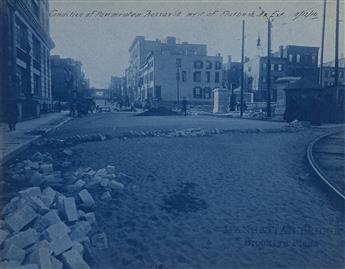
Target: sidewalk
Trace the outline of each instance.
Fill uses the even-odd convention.
[[[34,119],[17,123],[16,127],[16,131],[10,132],[6,123],[0,123],[0,165],[8,161],[24,150],[34,141],[38,139],[43,135],[57,128],[71,119],[68,115],[68,112],[64,112],[58,113],[52,113],[43,115],[39,118]]]

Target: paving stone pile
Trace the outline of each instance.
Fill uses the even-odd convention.
[[[99,233],[95,214],[98,200],[110,201],[115,192],[123,189],[125,185],[119,181],[128,182],[134,179],[123,173],[116,173],[115,167],[110,165],[96,171],[90,168],[80,168],[73,172],[63,172],[56,170],[51,154],[36,152],[30,160],[25,160],[14,165],[9,170],[9,180],[24,182],[28,180],[31,186],[20,191],[2,208],[0,222],[0,268],[60,269],[64,268],[75,269],[90,269],[89,263],[92,259],[92,252],[94,248],[103,249],[108,247],[106,233]],[[95,200],[93,192],[95,188],[102,193]],[[74,153],[69,149],[65,149],[63,154],[70,155]]]
[[[199,128],[190,128],[178,130],[175,129],[171,130],[164,130],[142,131],[137,131],[131,130],[117,135],[107,134],[98,134],[80,135],[76,135],[71,137],[67,137],[60,139],[55,139],[51,138],[41,139],[33,144],[38,147],[43,147],[47,146],[55,148],[72,146],[80,143],[93,142],[115,139],[115,138],[124,140],[133,138],[156,137],[164,137],[168,138],[175,137],[194,137],[207,136],[216,134],[220,134],[223,132],[217,128],[209,130],[203,130]]]
[[[286,127],[291,128],[298,129],[302,129],[311,127],[311,123],[308,121],[301,121],[296,120],[289,122],[286,126]]]
[[[297,124],[293,122],[294,123],[290,123],[283,128],[263,129],[259,128],[245,129],[220,129],[216,128],[207,130],[199,128],[190,128],[177,130],[177,129],[164,130],[142,131],[138,131],[132,130],[118,134],[99,134],[77,135],[71,137],[67,137],[59,139],[49,138],[42,139],[34,143],[35,146],[40,147],[46,147],[57,148],[73,146],[81,143],[102,141],[107,140],[115,139],[115,138],[124,140],[136,138],[155,137],[173,138],[176,137],[200,137],[209,136],[228,133],[253,133],[264,132],[268,133],[287,132],[291,132],[298,131],[298,129],[302,129],[307,126],[307,122],[298,122]]]

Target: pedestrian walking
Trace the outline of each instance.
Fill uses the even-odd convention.
[[[183,97],[182,104],[182,111],[184,112],[184,116],[187,116],[187,109],[188,103],[185,97]]]
[[[16,129],[16,124],[18,120],[19,113],[17,105],[15,101],[13,99],[6,104],[5,111],[5,115],[6,121],[8,124],[10,132],[11,131],[15,131]]]

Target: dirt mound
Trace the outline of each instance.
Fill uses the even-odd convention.
[[[164,107],[160,107],[156,108],[151,108],[148,110],[138,114],[135,116],[168,116],[179,115],[179,113],[177,112]]]

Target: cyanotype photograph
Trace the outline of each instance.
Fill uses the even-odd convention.
[[[0,0],[0,269],[344,269],[345,264],[345,77],[344,1],[336,0],[165,0]]]

